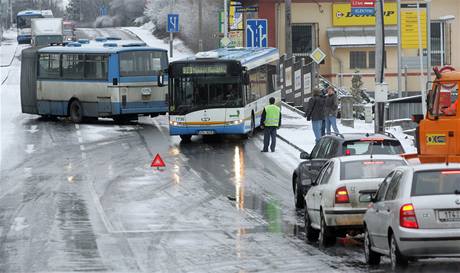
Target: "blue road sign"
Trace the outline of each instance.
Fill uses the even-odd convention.
[[[268,27],[267,20],[265,19],[248,19],[246,22],[246,47],[267,47],[268,45]]]
[[[179,14],[168,14],[167,21],[168,19],[167,26],[167,32],[179,32]]]
[[[352,7],[351,10],[351,14],[357,16],[367,16],[374,15],[375,13],[375,8],[367,7]]]

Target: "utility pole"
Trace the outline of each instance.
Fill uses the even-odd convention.
[[[431,16],[431,0],[425,0],[426,4],[426,26],[427,46],[427,81],[430,80],[431,72]]]
[[[224,0],[224,24],[223,29],[224,33],[224,37],[228,37],[228,0]],[[201,3],[201,0],[200,1]]]
[[[291,7],[291,0],[285,0],[285,40],[286,54],[288,59],[292,57],[292,36]]]
[[[398,48],[397,49],[397,59],[398,57],[397,64],[398,66],[397,71],[398,77],[397,81],[398,85],[398,97],[401,98],[402,96],[402,47],[401,43],[402,39],[401,30],[401,0],[397,0],[397,32],[398,36],[397,43]]]
[[[384,83],[384,71],[385,45],[384,22],[384,0],[377,0],[375,4],[376,24],[376,37],[375,60],[375,126],[375,133],[384,133],[384,121],[385,123],[384,110],[385,103],[388,98],[388,91],[387,84]]]
[[[203,47],[202,30],[202,0],[198,0],[199,10],[198,21],[199,27],[198,25],[199,31],[198,49],[199,52],[201,52],[203,51]]]
[[[425,114],[427,109],[426,108],[426,97],[425,82],[426,82],[424,74],[423,59],[423,47],[422,34],[421,15],[420,6],[420,2],[421,1],[417,0],[417,12],[418,34],[419,55],[420,67],[420,78],[419,76],[421,94],[422,98],[422,113]],[[427,53],[427,57],[428,59],[428,55]]]
[[[170,58],[173,58],[173,33],[171,30],[169,40],[170,48],[169,50],[170,54]],[[174,0],[170,0],[169,3],[170,1],[170,14],[172,14],[173,10]]]

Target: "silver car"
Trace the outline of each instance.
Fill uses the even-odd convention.
[[[390,173],[394,168],[407,165],[406,161],[402,157],[394,155],[361,155],[357,156],[346,156],[334,158],[325,163],[318,176],[317,180],[315,181],[305,197],[306,208],[305,209],[305,230],[308,241],[316,241],[319,237],[320,245],[325,246],[333,244],[337,236],[341,236],[352,233],[362,232],[363,226],[363,216],[367,209],[372,196],[377,190],[380,184],[388,173]]]
[[[365,236],[365,257],[368,264],[374,265],[379,264],[381,255],[389,255],[393,269],[406,266],[410,258],[460,257],[460,164],[428,164],[415,166],[398,167],[387,176],[380,186],[364,216]]]

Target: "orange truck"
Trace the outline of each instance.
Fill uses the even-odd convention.
[[[417,154],[410,155],[406,155],[406,159],[418,158],[421,163],[443,163],[445,162],[460,163],[460,109],[457,109],[458,99],[458,87],[460,83],[460,72],[456,71],[450,67],[445,67],[441,69],[433,68],[436,77],[432,84],[432,88],[428,92],[426,101],[427,107],[427,113],[424,115],[414,115],[413,120],[419,124],[416,130],[416,136]]]

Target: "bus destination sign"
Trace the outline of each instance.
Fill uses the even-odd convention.
[[[182,73],[185,75],[206,74],[226,74],[227,72],[227,65],[225,64],[213,64],[211,65],[200,65],[184,66],[182,69]]]

